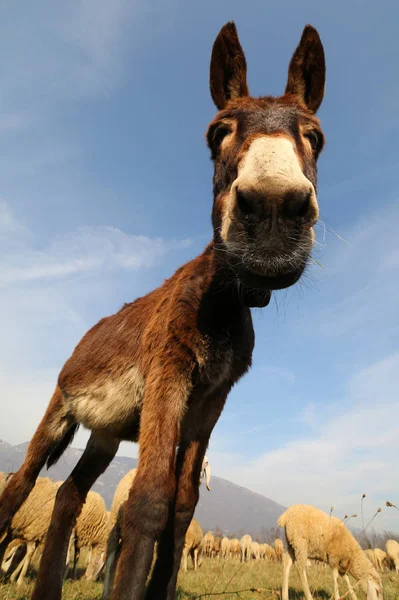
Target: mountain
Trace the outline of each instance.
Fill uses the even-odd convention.
[[[246,533],[256,536],[267,529],[276,528],[276,520],[286,508],[261,495],[219,477],[211,476],[211,492],[207,491],[203,484],[200,488],[200,499],[197,506],[195,515],[204,531],[219,529],[226,534],[234,532],[238,535]],[[137,459],[116,456],[105,472],[96,482],[92,489],[102,494],[108,508],[110,508],[116,486],[125,473],[137,465]],[[56,465],[47,470],[43,469],[40,475],[50,477],[56,481],[65,480],[81,457],[83,451],[69,446]],[[0,440],[0,471],[9,472],[17,471],[23,461],[26,453],[28,442],[14,446]]]

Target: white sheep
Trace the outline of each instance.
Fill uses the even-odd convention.
[[[129,495],[136,473],[136,469],[131,469],[120,481],[115,492],[111,508],[111,512],[109,520],[109,531],[106,556],[104,584],[102,600],[108,598],[113,585],[117,562],[120,550],[121,536],[121,528],[123,509],[125,503]],[[200,483],[205,479],[207,489],[210,490],[210,463],[205,455],[201,466]]]
[[[260,548],[259,543],[255,542],[252,542],[251,544],[251,548],[250,552],[251,556],[254,560],[260,560]]]
[[[25,541],[17,538],[13,538],[6,548],[1,566],[1,571],[6,574],[10,571],[14,570],[17,565],[23,560],[26,552],[26,545]]]
[[[240,542],[238,539],[234,538],[235,539],[230,540],[230,554],[232,558],[240,558],[240,550],[241,552]]]
[[[241,553],[241,562],[245,562],[251,559],[251,549],[252,539],[250,535],[247,534],[242,537],[240,541]]]
[[[378,572],[369,560],[359,544],[341,521],[311,506],[305,505],[293,505],[282,514],[278,520],[279,527],[285,528],[288,551],[284,554],[283,565],[283,577],[282,600],[288,600],[288,592],[289,572],[294,561],[298,569],[306,600],[313,600],[307,580],[306,568],[308,558],[329,563],[333,571],[334,594],[335,600],[339,600],[338,574],[344,577],[352,600],[357,598],[349,579],[348,572],[357,580],[367,594],[368,600],[376,600],[382,597],[382,584]]]
[[[135,468],[127,472],[120,481],[115,491],[111,507],[108,523],[108,537],[106,555],[104,583],[102,598],[104,600],[108,598],[113,585],[116,569],[117,560],[120,549],[121,529],[122,521],[123,507],[129,495],[136,473]]]
[[[96,492],[90,491],[87,496],[80,515],[77,519],[74,532],[74,552],[73,571],[72,576],[76,580],[77,570],[77,565],[81,549],[87,546],[90,550],[90,555],[85,574],[85,578],[90,581],[96,580],[105,562],[105,555],[107,543],[108,527],[108,515],[103,498]]]
[[[282,563],[284,550],[283,544],[282,540],[277,538],[274,543],[274,548],[277,562]]]
[[[386,542],[386,552],[390,560],[391,560],[395,567],[396,572],[399,572],[399,543],[395,540],[391,539]]]
[[[214,543],[214,536],[211,532],[207,532],[203,538],[202,544],[203,552],[204,555],[210,557],[212,556],[212,551]]]
[[[221,546],[222,538],[217,536],[215,536],[212,549],[212,557],[214,557],[219,559],[221,554]]]
[[[224,559],[228,559],[230,555],[230,541],[227,537],[223,537],[221,544],[221,557]]]
[[[26,543],[26,555],[11,575],[11,581],[15,581],[18,575],[17,585],[20,586],[23,581],[34,553],[37,547],[44,539],[48,529],[55,500],[58,485],[49,478],[39,478],[27,499],[13,517],[10,528],[13,538],[17,538]]]
[[[265,545],[265,549],[266,559],[268,562],[274,562],[277,560],[276,553],[275,549],[270,544],[266,543]]]
[[[389,571],[391,565],[390,560],[386,552],[383,550],[379,548],[375,548],[374,551],[376,566],[379,571],[383,573]]]
[[[198,523],[195,519],[192,519],[186,533],[184,546],[182,554],[182,559],[181,563],[183,567],[185,572],[187,572],[187,563],[188,555],[190,555],[192,559],[194,567],[194,570],[197,570],[201,563],[201,555],[203,534],[202,530]]]

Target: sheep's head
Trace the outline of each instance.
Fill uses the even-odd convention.
[[[367,577],[361,580],[360,581],[360,585],[364,592],[367,596],[367,600],[383,600],[383,588],[381,578],[374,566],[369,571]]]
[[[99,547],[100,546],[95,546],[92,550],[91,558],[85,574],[85,578],[90,581],[96,581],[105,563],[105,553],[104,549]]]
[[[205,476],[206,486],[209,492],[210,490],[210,465],[208,461],[207,456],[204,456],[201,472],[200,480],[201,482]]]

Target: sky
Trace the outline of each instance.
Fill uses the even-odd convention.
[[[212,436],[208,453],[214,474],[246,486],[282,504],[309,503],[340,516],[359,512],[361,495],[366,492],[365,515],[371,517],[379,506],[383,509],[374,522],[376,529],[399,529],[399,511],[384,506],[387,499],[399,506],[399,336],[398,309],[399,288],[398,115],[399,103],[397,9],[394,2],[375,3],[358,0],[279,2],[221,0],[217,2],[86,0],[64,3],[42,2],[5,3],[1,8],[0,69],[0,398],[1,407],[0,438],[14,444],[30,439],[46,408],[62,366],[85,331],[104,316],[116,312],[122,304],[157,287],[182,264],[200,253],[211,238],[212,166],[203,135],[215,113],[208,87],[210,49],[218,32],[226,20],[235,20],[247,59],[249,88],[253,95],[278,95],[284,91],[288,64],[306,22],[317,27],[324,45],[327,65],[326,96],[319,113],[328,142],[319,160],[319,202],[321,214],[314,254],[316,260],[299,283],[289,290],[275,293],[269,308],[253,311],[256,341],[252,371],[234,388]],[[123,443],[119,453],[136,457],[137,446]],[[82,448],[88,435],[81,431],[73,444]]]

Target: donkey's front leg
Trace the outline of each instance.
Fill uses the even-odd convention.
[[[146,581],[153,557],[155,541],[159,538],[167,523],[169,510],[175,494],[175,458],[181,421],[190,389],[189,377],[182,376],[181,364],[178,364],[179,372],[171,368],[169,372],[165,372],[165,368],[152,371],[146,381],[146,393],[141,416],[139,441],[140,449],[137,473],[124,510],[122,524],[122,546],[117,571],[115,586],[112,595],[112,600],[141,600],[144,595]]]
[[[191,408],[184,420],[182,438],[178,454],[176,468],[177,489],[174,505],[171,507],[167,526],[162,535],[158,549],[157,559],[146,596],[146,600],[173,600],[179,571],[186,533],[192,519],[198,501],[201,470],[210,435],[222,411],[230,386],[225,388],[213,396],[209,396],[205,402]]]
[[[202,462],[207,447],[208,439],[201,442],[197,441],[181,445],[179,449],[176,469],[177,481],[176,500],[171,506],[167,526],[162,534],[157,553],[157,559],[146,596],[146,600],[158,600],[173,599],[175,591],[178,572],[180,567],[186,532],[193,517],[196,505],[198,501],[200,477]]]

